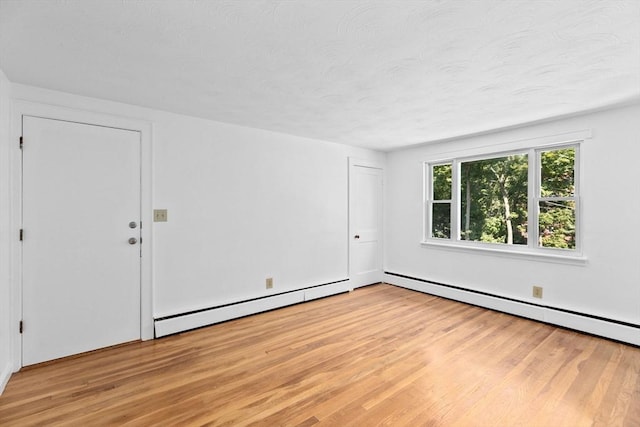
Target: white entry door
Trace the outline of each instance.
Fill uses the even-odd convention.
[[[383,277],[382,217],[383,201],[383,172],[381,168],[367,166],[351,160],[349,173],[350,191],[349,201],[350,209],[350,264],[350,278],[354,288],[382,281]]]
[[[23,306],[22,365],[28,365],[138,339],[140,335],[140,132],[71,122],[24,116],[23,121],[23,269],[22,278]]]

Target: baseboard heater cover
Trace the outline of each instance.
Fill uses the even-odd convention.
[[[350,291],[352,287],[349,279],[344,280],[293,291],[258,298],[222,306],[159,319],[154,321],[155,334],[157,338],[221,322],[233,319],[311,300]]]
[[[640,347],[640,325],[617,321],[526,302],[511,299],[449,285],[442,284],[418,278],[390,272],[385,272],[385,283],[478,306],[516,315],[604,337],[635,345]]]

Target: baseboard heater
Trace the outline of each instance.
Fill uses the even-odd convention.
[[[472,290],[391,272],[385,272],[385,282],[397,286],[470,304],[532,319],[616,340],[635,345],[640,347],[640,325],[563,309],[499,296],[479,291]]]
[[[350,291],[352,289],[349,279],[345,279],[309,287],[232,303],[154,319],[155,338],[157,338],[233,319],[311,300]]]

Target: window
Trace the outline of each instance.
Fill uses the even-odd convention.
[[[542,247],[570,249],[576,249],[576,215],[577,201],[575,181],[575,166],[576,148],[571,147],[562,149],[539,151],[540,177],[539,186],[536,190],[538,213],[538,245]]]
[[[450,238],[451,234],[451,216],[452,172],[451,163],[446,164],[432,165],[431,169],[432,175],[431,184],[431,201],[430,203],[432,215],[431,226],[431,236],[437,238]]]
[[[461,211],[460,234],[462,240],[527,245],[528,191],[528,154],[514,154],[509,156],[479,160],[460,162],[460,195]]]
[[[459,158],[425,164],[425,242],[473,247],[494,248],[506,248],[528,252],[538,252],[552,250],[575,251],[578,247],[577,227],[578,213],[577,168],[578,144],[526,149],[477,157]]]

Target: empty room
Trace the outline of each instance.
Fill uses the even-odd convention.
[[[9,426],[563,426],[640,426],[640,247],[634,238],[640,209],[640,0],[0,0],[0,426]]]

